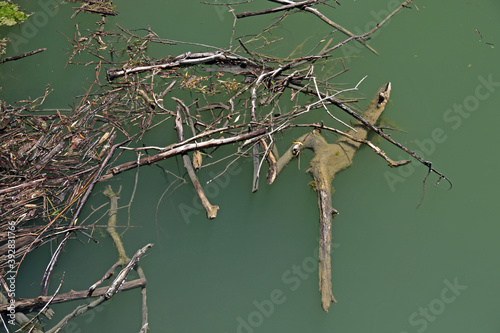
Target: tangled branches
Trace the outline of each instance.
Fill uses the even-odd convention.
[[[424,165],[441,179],[449,180],[429,163],[401,144],[355,110],[352,92],[357,90],[363,79],[351,88],[340,88],[335,79],[348,69],[335,51],[348,43],[356,42],[376,53],[367,43],[369,37],[393,15],[405,8],[410,8],[412,1],[404,1],[390,16],[366,33],[356,36],[327,17],[315,7],[328,2],[312,0],[297,2],[286,0],[275,0],[281,5],[273,9],[235,14],[236,5],[225,4],[234,16],[232,39],[226,48],[162,38],[149,28],[133,31],[120,26],[107,29],[106,16],[117,15],[114,6],[109,1],[85,1],[75,14],[84,11],[101,15],[98,30],[83,32],[77,26],[73,38],[68,38],[73,50],[66,65],[95,65],[96,79],[74,109],[48,112],[40,108],[46,95],[36,100],[10,105],[3,103],[0,118],[0,220],[2,224],[14,223],[18,231],[16,254],[18,259],[39,246],[63,235],[42,279],[42,296],[46,296],[52,271],[69,237],[75,232],[83,232],[86,227],[80,213],[95,185],[128,170],[180,155],[188,175],[207,213],[207,218],[215,218],[219,207],[208,202],[196,174],[207,165],[221,162],[229,165],[239,158],[252,156],[254,168],[253,192],[258,190],[259,176],[265,160],[269,164],[268,183],[273,183],[280,169],[276,145],[279,133],[299,127],[330,130],[354,142],[367,145],[394,168],[410,161],[394,161],[365,137],[357,137],[348,119],[357,120],[356,124],[374,132]],[[237,21],[250,16],[284,13],[277,22],[288,19],[295,11],[305,11],[322,20],[346,38],[332,46],[333,38],[319,51],[316,46],[307,52],[294,52],[288,58],[278,57],[265,47],[280,39],[273,36],[272,25],[257,35],[236,38]],[[144,146],[143,135],[155,127],[163,128],[169,143],[152,146]],[[118,164],[115,159],[126,151],[133,151],[138,155],[127,162]],[[216,149],[224,145],[234,145],[234,154],[220,156]],[[177,44],[189,45],[193,51],[174,53]],[[152,45],[164,50],[160,57],[154,57],[149,51]],[[339,125],[351,129],[348,133],[333,127]],[[6,268],[6,256],[0,262],[0,268]],[[1,234],[2,246],[6,246],[6,235]],[[298,125],[298,118],[309,123]],[[27,224],[36,218],[39,222],[32,225]],[[329,75],[318,75],[322,71]]]

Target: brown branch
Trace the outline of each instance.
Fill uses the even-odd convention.
[[[238,59],[237,57],[225,55],[222,51],[216,51],[214,52],[193,53],[189,52],[180,55],[174,58],[168,59],[161,63],[150,65],[144,65],[121,69],[109,69],[107,72],[107,77],[110,81],[123,76],[155,70],[162,70],[185,66],[191,66],[199,64],[204,64],[221,60],[234,60]]]
[[[42,52],[46,50],[46,48],[42,48],[40,49],[34,50],[23,54],[10,57],[5,57],[7,58],[0,59],[0,64],[10,61],[13,61],[26,57]]]
[[[51,329],[46,332],[49,333],[56,333],[66,326],[69,320],[82,314],[100,305],[122,290],[123,286],[127,283],[123,281],[126,278],[132,267],[144,254],[146,250],[152,246],[152,244],[149,244],[144,247],[136,252],[136,253],[127,267],[121,271],[110,287],[105,290],[103,295],[99,296],[99,298],[93,301],[88,304],[81,305],[79,306],[69,314],[65,316],[62,320]]]
[[[276,157],[269,146],[264,139],[260,139],[259,143],[261,147],[264,152],[265,156],[264,156],[266,160],[269,165],[269,168],[267,176],[267,184],[272,184],[276,178],[277,174],[277,162]]]
[[[42,178],[37,179],[18,185],[4,188],[0,189],[0,195],[13,191],[16,191],[22,189],[26,187],[37,185],[38,187],[38,183],[42,182],[46,180],[46,177],[42,177]]]
[[[63,283],[65,274],[63,272],[63,275],[59,284],[59,285],[53,295],[48,301],[42,308],[42,309],[38,311],[38,314],[32,317],[28,322],[22,324],[24,325],[19,329],[19,331],[24,329],[32,322],[39,317],[41,313],[45,313],[50,320],[50,316],[54,314],[54,311],[51,309],[47,309],[50,304],[52,304],[52,303],[54,299],[57,295]]]

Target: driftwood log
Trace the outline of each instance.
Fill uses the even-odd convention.
[[[277,162],[278,173],[294,158],[299,156],[302,149],[307,148],[313,150],[315,155],[307,172],[311,174],[314,180],[314,184],[318,197],[318,205],[320,214],[319,261],[319,285],[322,307],[327,313],[332,302],[336,302],[332,292],[331,261],[332,220],[334,214],[338,212],[333,208],[331,197],[334,191],[331,184],[335,174],[351,166],[354,154],[368,135],[369,129],[358,120],[347,133],[348,137],[342,137],[333,144],[328,144],[318,129],[300,137]],[[379,88],[376,95],[367,107],[361,118],[374,125],[385,108],[391,92],[391,84],[389,83]]]

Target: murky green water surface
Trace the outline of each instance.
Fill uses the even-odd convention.
[[[242,161],[205,189],[212,202],[221,206],[217,220],[207,221],[189,184],[162,196],[175,179],[166,176],[156,167],[142,167],[130,217],[131,227],[123,237],[129,255],[151,241],[156,244],[140,262],[148,279],[149,323],[153,332],[235,332],[241,333],[292,332],[454,332],[499,332],[500,254],[497,187],[499,183],[497,144],[500,99],[499,30],[500,4],[496,1],[417,1],[419,10],[403,10],[369,42],[381,54],[377,56],[355,44],[337,53],[351,69],[337,80],[352,85],[368,74],[358,93],[369,99],[380,85],[391,80],[394,89],[383,119],[406,132],[395,132],[392,137],[418,151],[454,182],[453,190],[433,186],[430,178],[423,204],[417,209],[426,170],[415,162],[398,170],[389,169],[384,161],[365,147],[359,151],[351,168],[335,177],[333,203],[340,214],[334,219],[333,248],[333,292],[338,302],[327,314],[321,311],[316,262],[318,219],[316,195],[308,186],[310,179],[305,172],[312,154],[306,152],[299,163],[291,163],[271,188],[262,183],[259,192],[250,194],[252,171],[249,161]],[[1,65],[2,96],[8,100],[40,96],[49,82],[54,90],[44,107],[66,109],[94,78],[94,68],[64,66],[70,51],[65,35],[71,39],[77,22],[81,29],[91,26],[96,18],[84,14],[71,21],[70,5],[63,5],[55,12],[46,11],[47,22],[38,24],[14,54],[45,46],[47,52],[22,60]],[[130,29],[150,27],[162,37],[226,47],[231,35],[232,17],[225,7],[204,6],[195,1],[120,1],[115,1],[121,15],[110,20]],[[116,261],[116,254],[108,236],[97,234],[100,244],[71,242],[61,257],[51,289],[56,289],[58,279],[65,272],[63,291],[88,289]],[[72,322],[64,332],[138,332],[140,325],[140,295],[137,290],[116,295],[113,300]],[[355,33],[365,32],[394,8],[396,1],[360,1],[344,0],[337,8],[321,7],[323,12]],[[288,19],[276,32],[285,38],[275,51],[284,56],[308,38],[319,39],[333,30],[313,15],[302,13]],[[48,248],[27,259],[18,279],[18,289],[22,297],[33,297],[39,294],[39,279],[50,256]],[[276,16],[242,19],[237,34],[251,34],[270,24]],[[128,172],[112,182],[114,189],[123,186],[120,205],[128,204],[136,173]],[[84,212],[84,216],[105,201],[100,184]],[[187,46],[155,48],[158,57],[190,50]],[[27,11],[44,12],[41,2],[19,1]],[[200,179],[205,182],[221,171],[220,166],[204,169]],[[383,141],[380,146],[395,159],[407,157]],[[290,132],[279,143],[282,150],[301,132]],[[181,170],[182,162],[174,159],[161,163],[174,171]],[[258,1],[244,9],[270,8],[271,3]],[[60,319],[73,305],[54,306]],[[152,142],[164,142],[160,131],[147,138]],[[118,213],[121,224],[127,224],[127,208]],[[7,31],[25,37],[22,26]]]

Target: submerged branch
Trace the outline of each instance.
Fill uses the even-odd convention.
[[[350,166],[355,153],[359,147],[366,139],[369,130],[363,122],[375,123],[385,108],[391,92],[391,84],[389,83],[381,87],[360,118],[365,122],[357,121],[351,129],[334,144],[328,144],[317,129],[299,138],[278,161],[278,173],[294,158],[298,157],[303,148],[313,149],[315,155],[307,172],[311,174],[314,180],[314,184],[318,197],[318,206],[320,214],[319,247],[319,288],[321,295],[321,301],[323,309],[328,312],[331,303],[336,301],[332,293],[331,260],[332,217],[337,211],[333,208],[331,198],[333,191],[331,183],[336,174]]]
[[[111,298],[117,293],[121,291],[125,283],[125,280],[129,273],[132,269],[137,263],[147,250],[153,246],[152,244],[149,244],[138,250],[132,258],[129,263],[117,276],[109,287],[104,287],[104,292],[97,299],[93,301],[88,304],[78,306],[76,309],[66,316],[57,324],[51,329],[46,332],[48,333],[54,333],[58,332],[68,324],[69,320],[82,314],[100,305]],[[141,285],[137,283],[136,287]]]
[[[452,186],[451,180],[447,178],[444,174],[433,167],[431,161],[426,161],[415,152],[411,150],[392,138],[391,136],[387,134],[380,128],[374,125],[365,119],[347,105],[335,98],[327,95],[328,94],[321,93],[320,96],[338,107],[349,115],[374,132],[409,155],[428,168],[428,173],[435,173],[439,177],[436,183],[437,184],[443,179],[447,181],[450,185],[450,190]],[[301,86],[293,84],[288,84],[292,88],[301,89],[304,93],[316,96],[317,92],[304,86]],[[424,179],[424,187],[427,177],[427,175]],[[397,165],[390,165],[393,166],[399,166]]]

